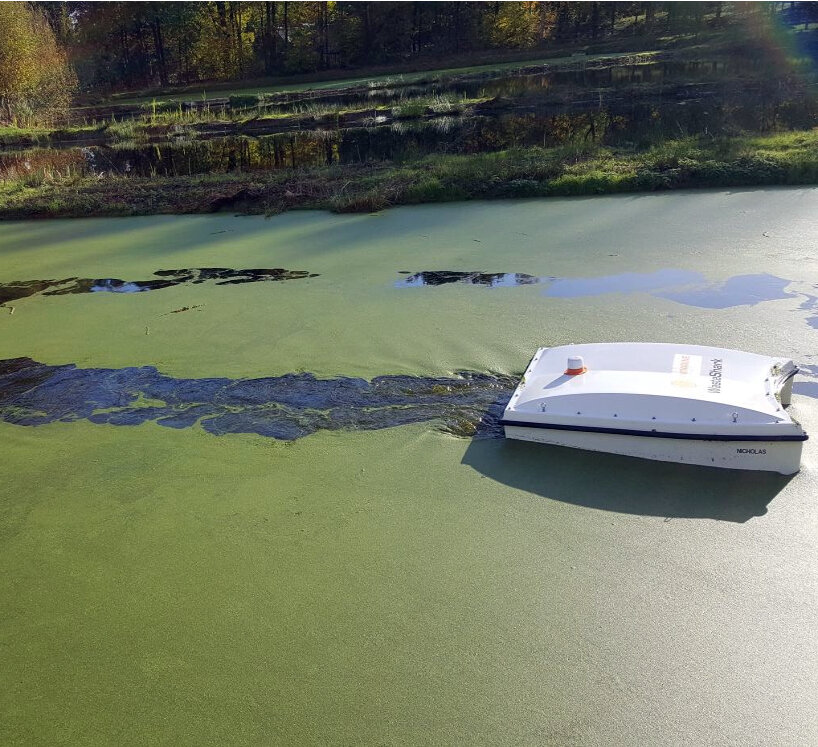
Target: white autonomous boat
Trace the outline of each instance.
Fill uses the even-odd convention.
[[[637,343],[571,345],[537,350],[504,412],[501,422],[509,438],[658,460],[734,469],[772,471],[791,475],[799,470],[803,442],[809,437],[784,409],[790,404],[793,379],[798,370],[791,360],[720,348],[689,345]]]

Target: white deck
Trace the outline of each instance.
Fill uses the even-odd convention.
[[[782,379],[795,370],[791,361],[732,350],[690,345],[630,343],[575,345],[537,350],[503,417],[510,420],[696,434],[770,435],[801,432],[800,426],[794,423],[776,396]],[[565,375],[568,355],[581,355],[588,370],[580,375]]]
[[[738,469],[774,471],[789,474],[798,471],[803,442],[808,437],[786,410],[796,369],[791,360],[724,349],[690,345],[631,343],[576,345],[538,349],[504,412],[502,423],[509,438],[654,459]],[[583,373],[567,374],[568,359],[581,356],[586,369]]]

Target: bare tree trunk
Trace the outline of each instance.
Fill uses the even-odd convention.
[[[370,9],[369,2],[365,2],[363,12],[363,29],[364,33],[363,46],[363,57],[365,62],[370,62],[371,49],[372,45],[372,37],[370,13]]]
[[[289,3],[285,0],[284,3],[284,15],[283,19],[284,31],[284,50],[285,56],[288,52],[289,46],[289,29],[288,6]]]
[[[242,28],[242,2],[235,0],[230,4],[233,21],[237,47],[237,57],[238,73],[240,77],[243,76],[244,69],[243,66],[243,51]]]
[[[461,36],[460,31],[462,26],[461,15],[462,5],[456,2],[454,5],[454,21],[450,27],[454,32],[454,43],[455,53],[459,53],[461,51],[460,46]]]
[[[128,46],[127,31],[125,27],[121,26],[119,30],[120,43],[123,63],[127,71],[130,67],[130,58]]]
[[[265,74],[272,75],[275,70],[277,33],[276,24],[276,2],[264,2],[264,28],[262,45],[264,53],[264,66]]]
[[[318,2],[318,9],[319,45],[319,66],[323,69],[329,67],[328,21],[328,4],[325,2]]]
[[[230,41],[231,35],[228,23],[227,11],[225,1],[217,0],[216,4],[217,22],[220,34],[222,37],[222,62],[225,76],[229,77],[231,73],[231,68]]]
[[[651,2],[647,2],[645,5],[645,31],[650,34],[653,30],[654,21],[655,17],[655,4]]]
[[[416,1],[413,5],[411,45],[411,53],[414,55],[419,55],[421,47],[422,8],[421,3]]]
[[[163,39],[161,29],[161,22],[158,16],[154,15],[151,25],[153,36],[154,46],[157,65],[161,85],[168,86],[168,79]]]
[[[556,37],[559,39],[564,39],[568,36],[567,29],[569,21],[569,11],[567,2],[559,2],[557,5],[556,30]]]

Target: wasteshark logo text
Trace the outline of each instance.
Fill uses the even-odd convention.
[[[712,380],[707,392],[714,393],[720,393],[721,389],[723,364],[721,359],[711,359],[712,367],[708,374]]]
[[[676,387],[695,388],[701,372],[702,356],[678,353],[673,356],[671,385]]]

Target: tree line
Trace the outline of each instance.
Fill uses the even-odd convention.
[[[69,51],[83,86],[112,88],[183,84],[206,80],[228,80],[321,71],[326,69],[387,65],[424,57],[443,57],[477,50],[537,48],[555,43],[599,39],[622,32],[623,27],[636,34],[699,29],[741,12],[752,12],[773,7],[772,3],[674,2],[383,2],[234,2],[45,2],[36,4],[46,13],[59,42]]]
[[[753,16],[776,14],[801,19],[815,3],[640,2],[244,2],[73,2],[0,3],[0,116],[6,120],[49,107],[56,113],[74,89],[100,92],[211,81],[241,80],[344,68],[409,64],[415,60],[463,56],[473,51],[542,49],[562,45],[592,43],[612,37],[694,32]]]

